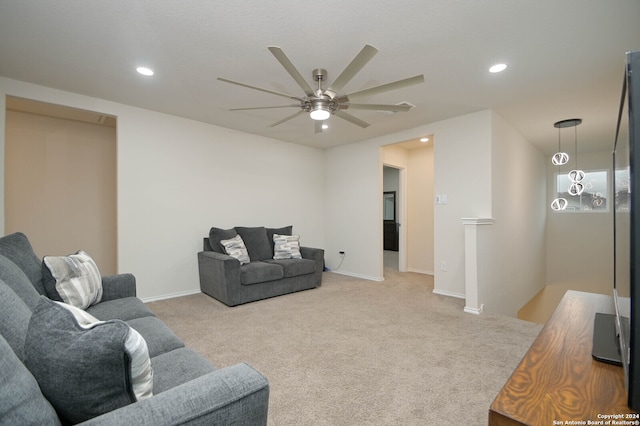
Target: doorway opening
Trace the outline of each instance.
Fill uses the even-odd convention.
[[[383,165],[383,210],[382,214],[383,220],[383,261],[385,270],[400,271],[406,271],[406,263],[404,254],[406,249],[404,242],[404,237],[401,245],[401,232],[402,229],[405,198],[403,185],[404,173],[404,169],[388,165]],[[403,258],[401,263],[401,253]]]
[[[421,142],[418,138],[381,147],[382,189],[381,193],[382,239],[381,244],[382,252],[383,274],[397,272],[413,272],[434,275],[434,164],[433,135],[428,135],[428,143]]]

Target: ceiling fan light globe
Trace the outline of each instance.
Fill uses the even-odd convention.
[[[317,120],[322,121],[328,119],[330,116],[330,112],[327,110],[320,108],[315,108],[310,111],[310,118],[314,120]]]

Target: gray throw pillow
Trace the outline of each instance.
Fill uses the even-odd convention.
[[[272,246],[268,239],[267,233],[265,227],[235,227],[235,229],[242,238],[247,249],[251,261],[260,261],[273,258],[273,251]]]
[[[232,228],[227,230],[219,228],[211,227],[209,234],[209,242],[212,250],[221,254],[225,254],[224,247],[219,243],[223,240],[233,239],[237,234],[236,230]]]
[[[63,419],[68,422],[78,423],[127,405],[145,397],[151,396],[150,391],[144,395],[136,395],[135,381],[141,378],[139,371],[134,370],[147,363],[150,372],[141,379],[152,380],[147,350],[145,359],[146,342],[142,350],[132,349],[132,339],[136,340],[136,335],[128,325],[121,320],[99,321],[90,325],[83,320],[78,321],[71,310],[42,296],[29,322],[24,348],[26,366],[37,380],[42,392]]]

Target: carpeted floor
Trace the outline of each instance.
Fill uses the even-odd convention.
[[[516,319],[487,313],[477,316],[463,313],[463,300],[433,294],[433,276],[385,270],[386,281],[374,282],[326,272],[320,288],[230,308],[203,294],[194,295],[150,303],[150,307],[185,343],[205,356],[218,368],[245,361],[267,377],[270,384],[269,425],[486,425],[489,406],[543,326]]]

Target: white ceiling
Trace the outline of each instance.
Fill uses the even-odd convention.
[[[324,0],[233,1],[195,0],[0,0],[0,75],[6,77],[150,109],[260,135],[321,148],[364,140],[479,110],[492,109],[513,125],[524,137],[550,155],[557,146],[558,131],[552,126],[555,121],[571,118],[583,118],[577,132],[581,151],[610,149],[614,132],[626,51],[640,49],[640,0]],[[312,86],[311,73],[314,68],[326,68],[330,83],[367,43],[380,51],[344,89],[347,93],[423,73],[426,83],[369,97],[361,102],[395,104],[406,100],[417,107],[406,113],[384,114],[373,111],[348,111],[371,124],[366,130],[332,116],[329,130],[315,135],[311,120],[305,114],[273,128],[268,126],[294,112],[295,108],[233,112],[229,108],[284,104],[280,97],[218,81],[218,76],[301,97],[301,89],[266,48],[279,45]],[[508,69],[500,74],[488,74],[488,67],[497,62],[508,63]],[[139,64],[155,69],[154,77],[142,77],[134,71]]]

